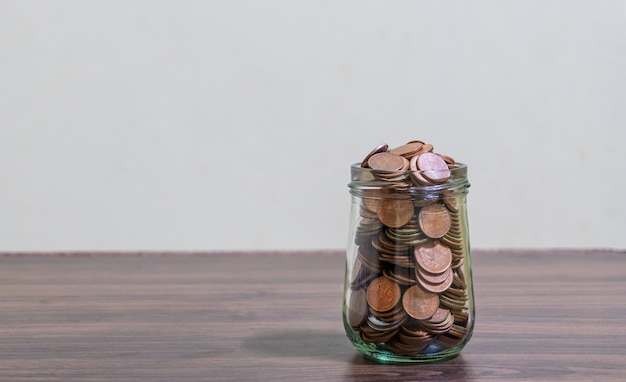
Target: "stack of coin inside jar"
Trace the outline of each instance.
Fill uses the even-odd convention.
[[[469,249],[463,239],[464,231],[459,215],[459,202],[453,193],[449,195],[444,192],[431,194],[428,198],[415,198],[413,191],[448,183],[453,170],[458,166],[451,157],[433,152],[433,146],[420,141],[413,141],[390,150],[386,144],[380,145],[367,155],[361,164],[362,168],[371,169],[372,182],[386,186],[365,188],[361,197],[360,215],[354,239],[358,253],[354,264],[346,315],[347,322],[364,343],[379,344],[395,354],[410,356],[433,351],[450,348],[463,341],[469,329],[470,317],[466,279],[463,268]]]

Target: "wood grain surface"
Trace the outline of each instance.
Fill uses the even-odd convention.
[[[580,250],[540,251],[476,251],[472,252],[477,314],[474,335],[459,357],[443,363],[424,365],[383,365],[366,360],[354,349],[344,334],[341,316],[344,258],[341,251],[278,253],[134,253],[0,254],[0,381],[396,381],[407,380],[448,381],[485,380],[597,381],[626,380],[626,251]]]

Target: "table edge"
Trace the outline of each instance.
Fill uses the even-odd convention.
[[[0,251],[0,258],[11,257],[170,257],[174,256],[199,257],[222,256],[242,257],[253,256],[345,256],[345,249],[312,249],[308,250],[300,249],[296,250],[283,249],[279,250],[79,250],[57,251]],[[626,255],[626,249],[608,248],[477,248],[471,250],[472,256],[499,255],[513,255],[517,256],[532,255],[539,255],[562,256],[588,254],[609,254]]]

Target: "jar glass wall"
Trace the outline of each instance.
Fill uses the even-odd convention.
[[[445,174],[446,182],[424,185],[415,179],[420,173],[405,171],[392,174],[362,167],[358,164],[351,166],[351,207],[344,290],[343,319],[347,335],[356,348],[366,356],[384,362],[433,362],[448,359],[457,355],[471,337],[474,324],[474,307],[466,199],[468,187],[467,166],[457,163]],[[437,174],[430,173],[428,178],[435,178]]]

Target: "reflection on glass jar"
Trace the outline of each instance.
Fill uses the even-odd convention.
[[[401,362],[412,363],[441,361],[456,356],[471,337],[474,324],[474,306],[466,202],[466,196],[469,185],[466,165],[454,162],[445,168],[429,168],[429,173],[410,162],[410,168],[398,160],[396,170],[370,168],[364,164],[356,164],[351,167],[351,211],[344,291],[343,320],[347,335],[356,348],[366,356],[384,362]],[[387,167],[391,158],[380,156],[373,161],[373,166]],[[421,168],[429,167],[427,162]]]

